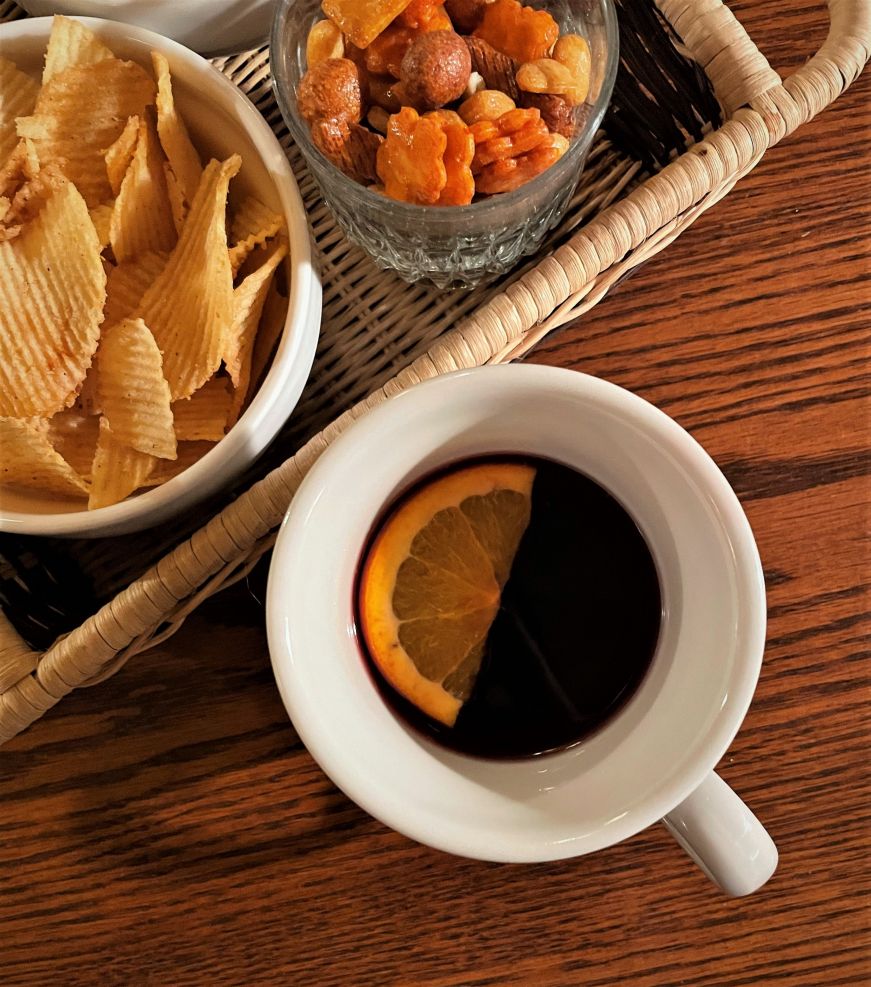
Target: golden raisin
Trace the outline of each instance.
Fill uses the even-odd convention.
[[[495,120],[503,114],[515,108],[515,102],[507,95],[499,90],[483,89],[472,95],[460,104],[458,111],[461,118],[470,125],[480,120]]]
[[[476,146],[472,169],[475,175],[492,162],[513,158],[526,153],[548,139],[549,133],[536,108],[510,110],[495,120],[481,120],[470,127]]]
[[[298,104],[301,115],[310,124],[319,120],[359,121],[362,114],[362,98],[358,70],[353,62],[344,58],[331,58],[317,64],[304,74],[298,89]]]
[[[512,191],[543,172],[558,160],[570,146],[567,139],[558,134],[549,134],[546,138],[531,150],[526,153],[515,157],[498,160],[484,167],[476,176],[476,190],[482,194],[493,194]]]
[[[449,110],[438,110],[425,115],[425,119],[435,121],[445,134],[447,140],[443,158],[446,174],[446,183],[438,199],[438,205],[465,205],[470,203],[475,193],[475,183],[471,168],[471,164],[475,151],[475,142],[469,128],[458,114]]]
[[[546,11],[522,6],[519,0],[496,0],[487,6],[480,24],[475,30],[475,36],[483,39],[499,51],[523,63],[546,57],[559,37],[559,28],[553,17]]]
[[[344,54],[344,44],[341,32],[331,20],[323,20],[314,24],[310,30],[306,44],[306,59],[307,67],[311,68],[317,64],[331,58],[341,58]]]
[[[390,117],[386,138],[378,150],[376,167],[386,195],[399,201],[431,205],[437,203],[448,179],[443,159],[448,137],[437,122],[420,116],[411,107],[403,107],[400,112]]]

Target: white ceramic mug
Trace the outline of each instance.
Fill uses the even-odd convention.
[[[453,373],[405,391],[358,420],[320,457],[296,494],[278,539],[270,573],[267,607],[269,644],[280,693],[300,737],[328,775],[352,799],[383,822],[415,840],[452,853],[494,861],[545,861],[585,854],[619,842],[660,819],[707,874],[730,895],[745,895],[765,884],[777,865],[777,848],[750,810],[713,771],[738,729],[750,703],[760,670],[765,634],[765,590],[759,557],[749,524],[733,491],[710,457],[684,429],[644,400],[610,383],[567,370],[520,364]],[[355,572],[374,518],[393,497],[419,477],[449,462],[490,453],[530,453],[565,463],[592,477],[620,500],[642,529],[657,563],[663,598],[663,624],[651,669],[631,700],[593,736],[562,752],[507,762],[471,758],[435,745],[396,716],[380,697],[357,647],[353,608]]]

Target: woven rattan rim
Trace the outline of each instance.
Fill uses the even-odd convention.
[[[656,0],[693,58],[703,67],[726,114],[725,123],[659,173],[592,218],[562,246],[435,340],[426,352],[307,442],[299,452],[255,485],[80,626],[42,654],[29,649],[0,612],[0,744],[19,733],[75,688],[98,683],[116,672],[131,657],[165,640],[204,599],[244,576],[271,545],[291,497],[313,462],[347,425],[369,409],[417,382],[449,371],[518,359],[549,332],[593,307],[621,277],[666,247],[758,164],[767,149],[825,108],[858,76],[871,54],[871,0],[829,0],[831,28],[823,46],[805,65],[783,82],[722,0]],[[611,201],[633,177],[628,168],[599,195],[592,195],[589,212]],[[254,66],[248,91],[265,81],[266,68]],[[14,5],[0,0],[0,21],[13,15]],[[311,216],[314,228],[329,216]],[[221,67],[232,75],[232,58]]]

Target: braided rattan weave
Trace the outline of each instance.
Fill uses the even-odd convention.
[[[548,250],[500,284],[468,293],[442,293],[423,285],[410,287],[376,268],[340,235],[294,147],[284,141],[308,208],[313,235],[319,249],[325,294],[321,345],[311,383],[280,449],[299,449],[141,575],[122,580],[116,570],[102,609],[41,652],[28,646],[6,617],[0,614],[0,744],[26,728],[73,689],[105,680],[132,657],[171,635],[202,600],[245,575],[269,548],[295,489],[316,458],[351,421],[386,398],[422,380],[451,370],[518,359],[548,333],[593,307],[617,281],[672,242],[760,161],[767,150],[826,107],[857,77],[871,53],[871,0],[829,0],[831,31],[821,49],[793,74],[782,81],[722,0],[656,0],[686,51],[705,72],[723,111],[723,121],[659,172],[648,176],[641,162],[616,150],[604,137],[597,142],[566,220],[550,239]],[[271,95],[267,52],[260,50],[217,61],[218,67],[243,89],[279,131],[281,126]],[[14,4],[0,0],[0,22],[23,15]]]

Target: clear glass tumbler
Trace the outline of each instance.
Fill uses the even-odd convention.
[[[586,157],[611,95],[618,62],[618,29],[612,0],[550,0],[545,5],[557,21],[562,33],[578,33],[586,38],[593,54],[590,93],[571,144],[562,158],[540,175],[512,192],[498,194],[464,206],[424,206],[394,201],[353,181],[327,160],[313,144],[308,126],[298,112],[296,91],[305,69],[305,43],[312,24],[323,17],[319,0],[279,0],[271,41],[271,63],[277,100],[285,120],[339,225],[351,240],[366,250],[380,267],[394,270],[409,283],[427,279],[439,287],[473,286],[508,271],[522,256],[535,252],[546,233],[560,220],[576,187]]]

